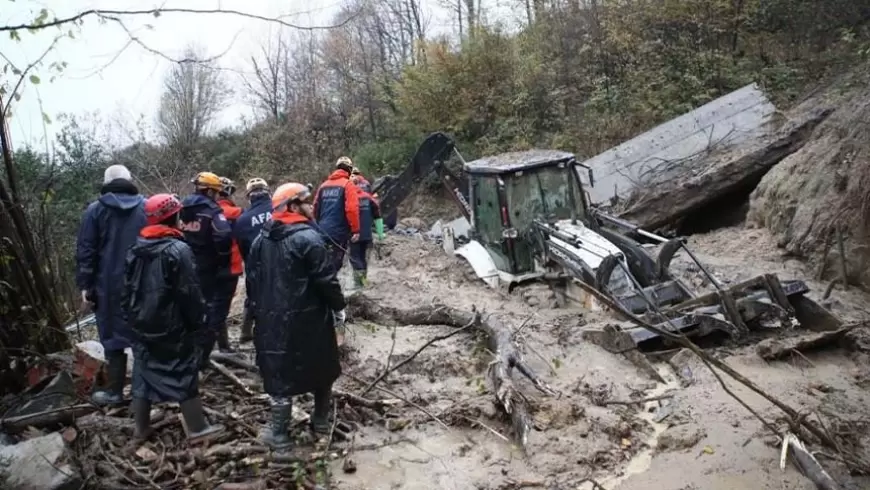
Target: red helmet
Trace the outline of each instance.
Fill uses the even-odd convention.
[[[163,193],[151,196],[145,202],[144,208],[148,225],[155,225],[160,223],[177,213],[182,209],[181,201],[175,195]]]

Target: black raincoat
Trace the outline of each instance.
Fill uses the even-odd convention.
[[[254,335],[257,358],[266,393],[274,397],[287,397],[325,388],[331,385],[341,373],[334,327],[333,311],[345,309],[345,301],[336,272],[329,262],[326,247],[319,233],[308,224],[308,220],[297,214],[282,212],[273,215],[273,221],[267,223],[253,243],[246,261],[246,285],[256,324]]]
[[[198,357],[194,340],[196,332],[205,326],[206,305],[197,278],[193,254],[180,231],[161,225],[144,227],[137,242],[130,251],[126,262],[123,305],[133,336],[134,369],[132,375],[132,395],[137,398],[145,398],[155,402],[181,402],[198,395]]]

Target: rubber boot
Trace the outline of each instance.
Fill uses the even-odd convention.
[[[200,398],[195,397],[180,403],[180,408],[183,421],[187,431],[188,443],[195,444],[206,441],[222,434],[225,430],[224,426],[219,424],[210,425],[206,419]]]
[[[135,423],[134,438],[135,438],[141,441],[148,439],[153,432],[151,428],[150,421],[151,401],[145,398],[133,398],[132,403],[132,409]]]
[[[228,328],[226,322],[223,322],[219,330],[217,342],[219,350],[224,353],[231,353],[235,352],[231,346],[229,340],[228,332]]]
[[[253,313],[250,308],[246,306],[244,310],[243,322],[241,326],[241,332],[239,340],[240,343],[245,343],[249,342],[253,340]]]
[[[107,372],[108,382],[105,389],[97,391],[92,395],[92,401],[95,405],[102,406],[114,406],[123,404],[123,390],[126,379],[127,365],[127,355],[123,351],[107,353]]]
[[[331,386],[324,389],[318,390],[314,392],[314,409],[311,418],[311,429],[317,434],[324,435],[328,435],[331,429],[330,412],[331,390]]]
[[[292,402],[273,404],[271,407],[271,420],[261,431],[259,435],[260,442],[275,450],[286,450],[292,447],[293,443],[288,434],[290,421],[292,410]]]

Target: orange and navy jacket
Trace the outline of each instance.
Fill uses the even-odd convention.
[[[372,189],[371,184],[361,175],[357,175],[353,181],[359,190],[360,214],[360,242],[370,242],[373,238],[372,228],[375,219],[380,218],[380,214],[378,202],[371,193]]]
[[[347,171],[339,169],[333,172],[326,181],[321,184],[316,193],[314,207],[315,220],[320,231],[327,239],[327,243],[334,242],[339,245],[344,246],[349,240],[351,235],[360,233],[360,190],[353,184]]]
[[[226,218],[231,223],[231,227],[235,227],[235,223],[241,215],[243,211],[240,207],[236,206],[232,200],[227,198],[221,198],[217,201]],[[237,240],[233,237],[231,247],[230,272],[232,276],[238,276],[242,274],[243,270],[243,264],[242,257]]]

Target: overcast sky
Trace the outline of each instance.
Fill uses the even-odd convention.
[[[54,121],[59,113],[81,114],[98,110],[103,119],[135,120],[138,114],[145,114],[150,124],[153,120],[160,94],[162,76],[172,63],[131,42],[123,28],[114,23],[100,24],[96,17],[89,17],[80,29],[74,29],[75,39],[63,39],[45,58],[46,65],[52,61],[68,62],[67,70],[52,83],[46,69],[36,71],[43,81],[37,86],[29,84],[21,91],[22,100],[14,104],[10,129],[14,145],[19,147],[26,143],[44,147],[47,133],[50,142],[61,124],[43,124],[42,110]],[[231,78],[238,80],[240,72],[250,72],[250,56],[258,52],[260,46],[281,28],[275,24],[231,15],[169,14],[154,16],[125,17],[125,24],[145,45],[177,59],[187,44],[198,43],[212,56],[226,52],[219,62]],[[158,6],[178,8],[214,9],[232,9],[268,17],[282,17],[285,21],[301,25],[329,25],[343,0],[282,1],[278,0],[166,0],[160,3],[130,0],[0,0],[0,21],[4,26],[30,22],[43,7],[61,18],[89,9],[144,10]],[[0,52],[20,68],[26,66],[44,53],[59,31],[50,27],[36,33],[20,32],[21,42],[15,43],[4,32],[0,41]],[[434,0],[423,0],[424,11],[429,19],[430,31],[443,31],[448,28],[447,15]],[[221,116],[220,126],[236,125],[243,116],[252,114],[238,94],[233,103]]]

